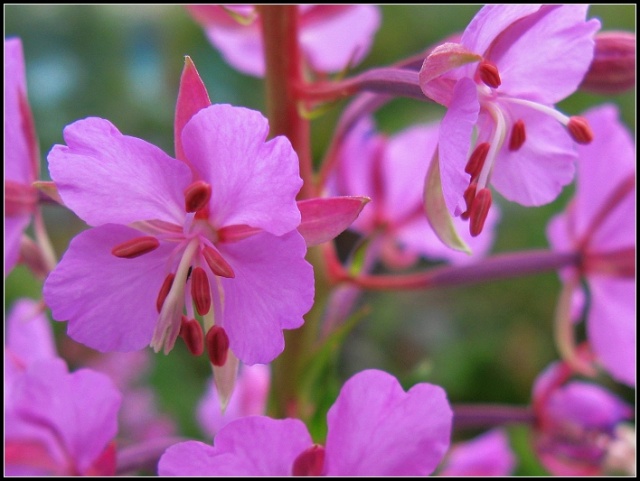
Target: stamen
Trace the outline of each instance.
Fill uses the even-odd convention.
[[[222,367],[226,362],[229,349],[229,339],[224,328],[218,326],[214,326],[207,332],[205,340],[209,359],[213,366]]]
[[[481,233],[489,211],[492,201],[491,191],[487,188],[482,188],[476,195],[473,201],[470,211],[470,232],[473,237],[477,236]]]
[[[477,177],[481,171],[483,167],[488,153],[491,145],[487,142],[483,142],[478,144],[471,155],[468,162],[465,167],[465,172],[471,175],[472,179]]]
[[[484,60],[480,62],[478,68],[478,72],[479,76],[483,83],[487,85],[492,88],[498,88],[501,84],[501,80],[497,66],[491,62]]]
[[[203,257],[207,264],[215,275],[228,278],[234,278],[235,274],[232,268],[221,255],[218,251],[210,246],[205,246],[202,251]]]
[[[324,468],[325,454],[325,448],[319,444],[314,444],[298,455],[294,461],[292,468],[292,476],[320,476],[322,473]]]
[[[160,243],[156,237],[148,236],[144,236],[135,238],[117,245],[111,251],[112,255],[121,258],[133,259],[150,252],[159,247]]]
[[[512,151],[516,151],[520,149],[524,143],[526,139],[526,135],[525,124],[520,118],[512,127],[510,139],[508,148]]]
[[[590,127],[588,122],[585,118],[577,116],[571,116],[567,125],[567,128],[571,136],[577,143],[582,144],[589,144],[593,140],[594,136],[593,132]]]
[[[211,307],[212,298],[211,297],[211,291],[208,277],[205,271],[202,267],[195,267],[192,272],[191,289],[191,294],[198,314],[205,315]]]
[[[180,337],[182,337],[190,353],[195,356],[200,356],[204,350],[204,346],[203,342],[204,338],[204,334],[201,325],[194,319],[187,319],[187,317],[183,315],[181,321]]]
[[[476,195],[477,185],[475,182],[472,182],[463,194],[466,205],[466,211],[461,214],[461,219],[465,220],[469,219],[470,215],[471,207],[473,205],[473,201]]]
[[[162,307],[166,298],[169,293],[176,275],[170,272],[165,279],[161,287],[157,299],[156,306],[158,312],[161,312]]]
[[[184,190],[185,200],[185,210],[189,213],[195,212],[201,209],[207,205],[211,197],[212,192],[211,185],[203,181],[195,181]]]

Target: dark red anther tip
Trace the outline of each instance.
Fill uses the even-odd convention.
[[[135,258],[150,252],[159,247],[160,243],[157,238],[150,236],[142,236],[124,242],[115,246],[111,251],[112,255],[117,257],[130,259]]]
[[[156,303],[157,311],[160,312],[167,296],[172,286],[173,282],[175,278],[175,274],[171,273],[170,272],[164,280],[159,292]]]
[[[478,72],[479,76],[483,83],[487,85],[492,88],[498,88],[501,84],[501,80],[497,66],[493,63],[486,60],[480,62],[478,68]]]
[[[471,182],[467,189],[465,191],[463,195],[466,205],[466,210],[461,215],[461,219],[465,220],[469,219],[471,207],[475,198],[476,194],[477,187],[477,183]]]
[[[216,249],[215,249],[210,246],[205,246],[202,251],[203,257],[213,273],[218,276],[229,278],[234,278],[235,274],[232,268]]]
[[[588,144],[594,139],[594,135],[586,118],[576,116],[571,116],[567,125],[567,128],[571,136],[577,143],[582,144]]]
[[[294,461],[292,468],[292,476],[321,476],[324,468],[325,454],[325,448],[319,444],[314,444],[298,455]]]
[[[198,267],[193,268],[191,279],[191,294],[198,314],[203,315],[207,314],[210,309],[212,301],[210,285],[207,274],[203,268],[198,266]]]
[[[218,326],[214,326],[206,333],[205,342],[209,359],[214,366],[221,367],[226,363],[229,347],[229,339],[224,328]]]
[[[525,123],[520,119],[516,121],[512,127],[511,134],[508,147],[510,151],[516,151],[520,149],[525,142],[526,136]]]
[[[492,198],[491,191],[487,188],[483,188],[477,192],[469,212],[470,224],[470,234],[474,237],[478,236],[482,231],[485,222],[492,202]]]
[[[476,178],[481,172],[485,162],[487,156],[490,149],[490,144],[487,142],[483,142],[478,144],[472,153],[465,167],[465,172],[471,175],[472,179]]]
[[[181,322],[180,336],[182,337],[190,353],[195,356],[200,356],[204,351],[204,334],[201,325],[194,319],[189,319],[183,315]]]
[[[203,181],[195,181],[185,189],[184,193],[185,197],[185,210],[190,213],[195,212],[205,207],[208,203],[211,197],[212,191],[211,185]]]

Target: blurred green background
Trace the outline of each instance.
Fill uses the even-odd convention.
[[[200,28],[180,6],[76,5],[71,6],[5,5],[5,37],[20,36],[24,46],[29,94],[43,158],[42,177],[48,179],[45,156],[53,144],[62,143],[62,128],[75,120],[89,116],[106,117],[124,133],[142,138],[173,153],[173,113],[184,54],[192,57],[215,103],[229,103],[265,111],[262,80],[242,75],[223,62],[219,53],[211,47]],[[495,282],[480,286],[422,292],[367,295],[363,300],[372,310],[348,338],[339,358],[336,375],[339,381],[364,368],[382,368],[398,376],[406,386],[425,380],[444,386],[452,402],[475,402],[528,403],[532,381],[557,356],[552,339],[552,317],[560,285],[555,272],[521,279]],[[422,50],[446,36],[463,30],[480,6],[382,6],[383,21],[369,56],[356,70],[391,63]],[[192,359],[181,344],[169,356],[157,355],[151,380],[159,391],[162,408],[179,419],[185,435],[201,437],[193,417],[195,403],[204,391],[204,380],[211,373],[204,359]],[[551,205],[530,209],[500,201],[503,219],[497,234],[494,252],[546,247],[545,226],[551,215],[561,211],[572,191],[571,186]],[[436,106],[398,99],[381,110],[376,117],[382,131],[395,132],[411,123],[439,117],[444,111]],[[612,97],[578,93],[558,106],[567,114],[578,114],[589,106],[612,101],[620,107],[624,121],[635,132],[635,91]],[[63,208],[47,207],[44,214],[58,255],[62,255],[72,236],[87,226]],[[604,29],[635,31],[636,5],[592,5],[589,16],[600,18]],[[40,297],[40,284],[21,266],[5,280],[5,309],[20,296]],[[313,122],[313,153],[318,160],[326,148],[341,107]],[[518,474],[544,474],[527,452],[526,433],[515,429],[512,438],[522,457]],[[633,402],[635,393],[611,384],[612,388]],[[65,325],[55,323],[61,336]]]

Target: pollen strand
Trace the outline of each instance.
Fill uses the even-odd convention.
[[[145,236],[139,237],[124,242],[113,247],[111,251],[112,255],[121,258],[133,259],[148,253],[158,248],[160,244],[159,240],[155,237],[149,236]]]

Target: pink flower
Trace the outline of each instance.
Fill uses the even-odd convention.
[[[586,314],[587,337],[598,359],[614,378],[631,386],[635,386],[636,369],[635,248],[636,223],[635,194],[636,153],[632,137],[619,120],[615,106],[602,106],[584,114],[596,134],[593,144],[578,148],[579,160],[575,197],[564,213],[552,219],[546,231],[553,249],[578,253],[583,257],[579,269],[561,272],[566,286],[574,285],[573,296],[580,296],[583,292],[577,287],[580,277],[586,278],[589,294],[589,308]]]
[[[508,435],[502,429],[493,429],[471,440],[457,443],[452,447],[446,458],[439,476],[461,477],[466,476],[512,476],[516,461],[515,456],[509,445]]]
[[[533,390],[533,406],[536,418],[535,435],[535,448],[543,464],[552,474],[560,476],[580,476],[603,475],[603,465],[609,449],[616,441],[616,427],[622,422],[632,417],[633,412],[630,406],[608,391],[594,384],[578,381],[566,382],[571,372],[565,364],[554,363],[537,378]]]
[[[338,153],[337,167],[329,187],[337,195],[367,195],[372,200],[350,227],[351,229],[371,238],[376,246],[374,250],[392,267],[413,264],[419,256],[459,263],[469,262],[485,254],[491,247],[493,236],[489,235],[479,238],[463,235],[464,240],[472,247],[476,257],[450,249],[439,240],[425,217],[423,203],[423,186],[419,181],[428,169],[437,147],[439,128],[436,123],[413,126],[389,138],[376,132],[370,118],[358,123],[347,137]],[[499,216],[494,211],[486,224],[491,232]],[[462,226],[464,221],[455,218],[456,225]]]
[[[66,205],[93,227],[74,238],[60,263],[45,281],[44,296],[56,320],[69,320],[68,334],[74,339],[100,351],[127,351],[141,349],[150,342],[155,351],[170,352],[185,320],[195,318],[194,306],[208,330],[205,343],[213,363],[224,364],[228,347],[246,364],[271,362],[284,348],[283,329],[298,328],[313,301],[313,271],[305,259],[306,243],[296,229],[301,220],[295,197],[301,185],[296,155],[287,139],[279,136],[267,142],[268,122],[259,112],[227,105],[212,105],[176,122],[178,161],[143,140],[123,135],[107,120],[87,117],[64,128],[65,145],[55,145],[48,156],[50,172]],[[192,334],[192,346],[204,341],[201,327],[188,321]]]
[[[87,369],[69,373],[65,361],[56,357],[51,328],[39,305],[34,301],[20,300],[9,314],[5,362],[4,394],[5,398],[5,474],[29,476],[56,475],[60,476],[79,475],[115,475],[115,448],[112,442],[117,430],[117,415],[122,396],[106,376]]]
[[[243,366],[238,375],[233,392],[224,412],[220,410],[221,402],[214,381],[210,379],[206,393],[199,403],[197,411],[197,417],[201,430],[213,438],[218,431],[231,421],[242,417],[262,415],[266,414],[267,400],[270,383],[270,371],[267,365],[258,364],[251,366]]]
[[[5,115],[4,119],[5,153],[5,225],[4,239],[5,243],[5,277],[19,261],[21,239],[37,207],[38,194],[32,183],[36,180],[39,170],[39,150],[31,110],[28,102],[24,58],[21,40],[17,38],[6,39],[4,45],[4,57],[5,76],[4,89]]]
[[[380,23],[380,14],[378,8],[372,5],[299,5],[300,15],[300,43],[305,59],[314,70],[321,72],[337,72],[352,64],[359,63],[368,52],[373,41],[373,37]],[[226,61],[241,72],[258,77],[263,76],[265,68],[261,32],[261,20],[254,7],[247,5],[222,6],[218,5],[190,5],[186,8],[204,28],[208,38],[214,46],[220,50]]]
[[[258,416],[246,417],[233,421],[222,428],[216,436],[214,447],[194,441],[177,444],[167,450],[160,460],[158,470],[161,476],[177,475],[184,476],[280,476],[303,475],[352,476],[380,475],[427,475],[433,471],[442,458],[449,445],[452,416],[444,391],[437,386],[422,383],[405,392],[394,377],[381,371],[369,370],[357,374],[345,383],[336,401],[328,413],[328,433],[325,447],[313,443],[304,423],[296,419],[277,420]]]
[[[479,235],[492,202],[490,184],[507,199],[529,207],[550,203],[573,178],[575,155],[574,141],[587,144],[593,137],[588,124],[580,117],[568,117],[556,110],[553,105],[574,92],[580,84],[593,59],[594,35],[600,25],[597,20],[586,21],[587,5],[490,5],[482,8],[467,27],[459,43],[446,43],[436,48],[426,59],[420,72],[420,85],[426,96],[448,107],[440,129],[439,153],[442,188],[445,204],[451,214],[469,219],[471,235]]]

